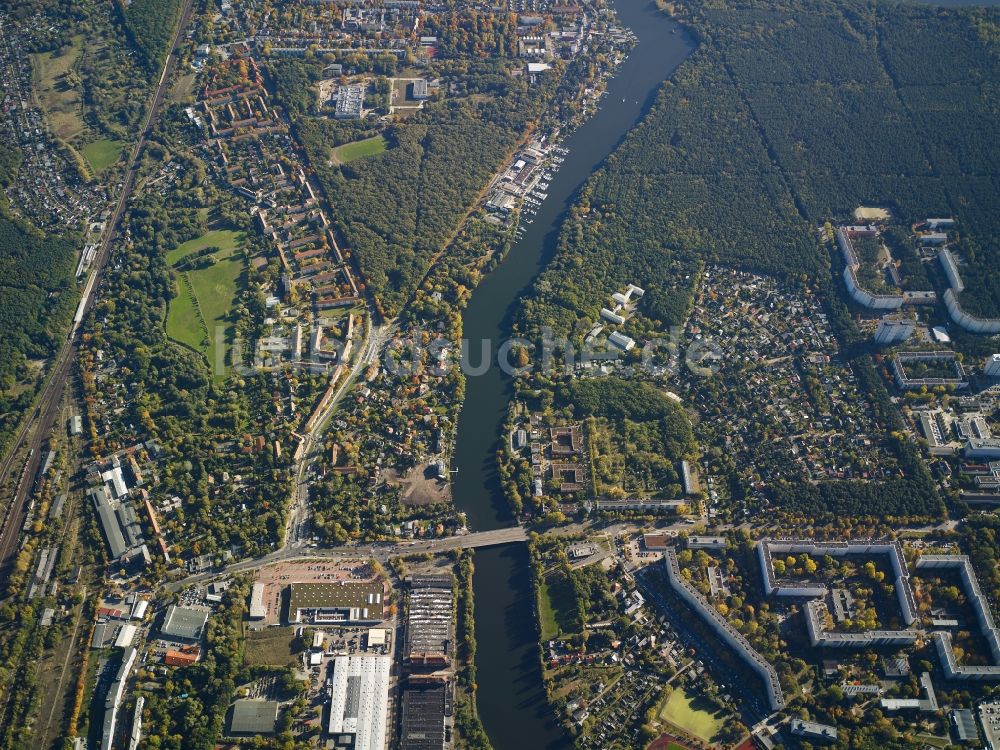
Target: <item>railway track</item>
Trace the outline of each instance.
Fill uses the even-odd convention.
[[[54,427],[63,390],[71,375],[77,352],[77,338],[81,323],[93,306],[97,290],[103,278],[120,221],[135,185],[140,166],[139,159],[161,107],[177,60],[176,49],[192,17],[194,0],[184,0],[176,30],[139,137],[130,153],[123,184],[111,218],[106,227],[71,328],[56,358],[44,385],[34,414],[24,422],[0,467],[0,478],[10,477],[27,447],[28,454],[12,496],[6,506],[0,532],[0,585],[8,579],[11,560],[17,549],[28,501],[33,491],[41,460],[41,446]]]

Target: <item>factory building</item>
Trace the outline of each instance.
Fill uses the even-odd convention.
[[[446,667],[450,666],[453,653],[452,624],[453,600],[453,580],[451,576],[433,575],[413,575],[410,580],[410,591],[403,652],[404,662],[412,666],[423,666]]]
[[[167,611],[161,633],[162,637],[182,641],[199,641],[204,633],[209,614],[208,610],[204,609],[171,605]]]
[[[135,648],[127,648],[123,654],[122,660],[114,680],[108,690],[105,700],[105,712],[103,720],[101,740],[101,750],[111,750],[114,742],[119,711],[123,701],[126,685],[138,653]]]
[[[340,656],[334,659],[328,731],[336,748],[349,748],[353,750],[384,750],[386,743],[386,731],[389,682],[392,659],[388,656],[355,655],[351,656]]]
[[[408,685],[403,697],[400,746],[401,750],[442,750],[445,746],[446,737],[445,728],[445,719],[448,707],[447,685],[443,682],[427,682]]]

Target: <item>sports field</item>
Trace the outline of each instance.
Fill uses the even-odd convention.
[[[539,605],[540,631],[541,641],[547,641],[553,639],[559,636],[560,630],[557,624],[555,613],[547,580],[544,579],[540,588]]]
[[[660,719],[706,742],[710,742],[723,725],[723,721],[713,713],[698,707],[698,698],[693,698],[684,691],[679,689],[674,689],[658,713]]]
[[[85,145],[82,149],[82,154],[94,172],[99,173],[117,162],[121,155],[123,142],[119,140],[100,139]]]
[[[208,266],[178,273],[177,287],[178,295],[170,302],[165,329],[169,336],[205,355],[216,379],[222,379],[225,373],[219,362],[224,360],[224,352],[219,351],[220,344],[224,347],[232,340],[233,324],[230,315],[240,293],[245,266],[245,257],[238,249],[238,233],[220,229],[190,241],[168,254],[168,261],[173,255],[175,262],[192,252],[209,247],[221,247],[213,255],[216,262]]]
[[[383,136],[379,135],[374,137],[362,140],[344,144],[333,149],[333,155],[335,163],[346,163],[362,157],[374,155],[386,151],[387,144]]]
[[[541,586],[539,608],[541,639],[546,640],[574,634],[578,629],[577,601],[571,584],[561,572],[557,571],[544,576]]]

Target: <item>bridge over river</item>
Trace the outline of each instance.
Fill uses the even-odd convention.
[[[237,562],[223,568],[194,574],[170,583],[164,588],[174,592],[188,585],[206,582],[219,577],[252,571],[284,561],[304,559],[328,559],[375,558],[384,564],[389,558],[418,554],[437,554],[459,549],[472,549],[527,542],[527,533],[521,525],[427,540],[346,545],[331,547],[319,547],[290,545],[259,558]]]

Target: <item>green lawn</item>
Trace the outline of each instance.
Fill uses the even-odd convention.
[[[217,261],[214,265],[178,273],[178,295],[169,305],[166,327],[168,336],[200,352],[206,356],[217,380],[224,377],[224,368],[219,366],[220,352],[218,331],[221,326],[223,346],[232,340],[233,324],[229,317],[238,297],[245,266],[245,257],[237,248],[237,233],[224,230],[219,230],[190,241],[168,254],[168,262],[173,255],[175,262],[189,253],[206,247],[217,246],[222,248],[213,255]]]
[[[232,230],[220,229],[210,231],[201,236],[185,242],[167,253],[166,260],[168,265],[173,266],[184,257],[189,254],[213,246],[218,247],[221,251],[220,255],[229,255],[238,247],[241,241],[240,233]]]
[[[190,276],[186,273],[178,275],[177,288],[178,295],[170,301],[166,325],[167,334],[172,338],[198,351],[206,352],[207,348],[207,328],[199,310]]]
[[[379,135],[374,137],[341,145],[335,148],[333,152],[335,162],[340,163],[346,163],[359,158],[380,153],[386,150],[387,144],[383,136]]]
[[[542,641],[547,641],[558,637],[560,633],[555,614],[547,579],[543,579],[540,591],[539,602],[540,633]]]
[[[561,572],[556,572],[545,576],[542,583],[540,601],[541,636],[543,640],[572,635],[576,632],[576,601],[572,586]]]
[[[120,140],[100,139],[85,145],[82,149],[82,154],[95,174],[103,171],[119,160],[124,143]]]
[[[680,689],[674,689],[665,703],[660,709],[659,714],[660,719],[706,742],[710,742],[722,727],[724,722],[711,712],[698,707],[699,700],[690,696],[684,691]]]

